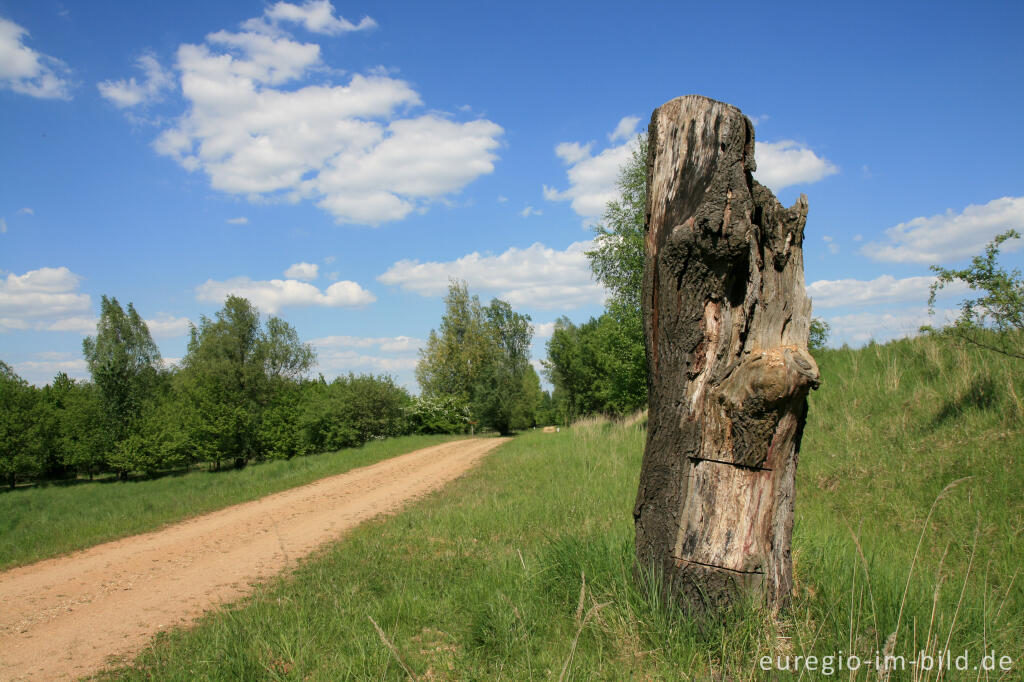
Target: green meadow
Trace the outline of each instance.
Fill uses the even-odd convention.
[[[632,510],[644,441],[644,420],[582,422],[555,435],[529,430],[491,454],[474,471],[401,513],[365,524],[240,603],[206,615],[193,629],[164,632],[130,666],[104,674],[111,679],[212,680],[239,679],[304,680],[677,679],[681,680],[844,679],[864,680],[1021,679],[1024,662],[1024,547],[1024,363],[920,338],[852,350],[826,350],[817,354],[824,384],[811,398],[799,469],[794,548],[796,585],[790,610],[769,614],[754,604],[742,604],[713,620],[695,621],[657,600],[657,575],[634,580]],[[947,650],[953,665],[965,659],[968,671],[938,671]],[[874,665],[890,654],[890,670],[880,674]],[[849,656],[858,656],[859,670],[849,669]]]

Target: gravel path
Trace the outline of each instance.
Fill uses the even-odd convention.
[[[386,513],[455,479],[504,440],[491,438],[463,440],[430,447],[286,491],[201,516],[152,532],[102,544],[79,552],[0,573],[0,679],[67,679],[93,674],[109,663],[131,659],[159,630],[188,624],[207,610],[242,597],[257,583],[280,573],[301,558],[365,520]]]

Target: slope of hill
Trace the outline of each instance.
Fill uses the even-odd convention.
[[[132,666],[111,674],[120,679],[206,679],[409,679],[790,679],[792,673],[765,671],[787,661],[813,679],[830,674],[852,679],[880,679],[875,666],[891,653],[892,680],[961,679],[964,672],[938,674],[936,659],[969,665],[969,679],[1019,679],[1024,663],[1024,576],[1017,575],[1024,556],[1024,364],[919,338],[852,350],[828,350],[819,355],[824,384],[813,397],[799,468],[794,552],[796,584],[793,608],[776,619],[746,604],[712,622],[698,624],[659,604],[653,579],[638,587],[633,577],[631,512],[644,440],[643,424],[620,425],[594,420],[554,434],[527,432],[489,457],[482,467],[399,516],[371,523],[234,609],[208,615],[194,630],[165,633]],[[913,660],[921,650],[933,658],[931,671]]]

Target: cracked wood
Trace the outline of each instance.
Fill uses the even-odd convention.
[[[697,95],[672,100],[654,111],[649,128],[647,232],[642,305],[649,377],[650,417],[635,513],[637,554],[642,565],[660,570],[667,577],[667,592],[699,612],[730,603],[740,591],[755,591],[774,607],[784,605],[792,588],[791,543],[796,459],[807,410],[807,393],[819,383],[817,366],[806,348],[812,309],[804,287],[802,245],[808,205],[804,195],[790,208],[784,208],[770,191],[754,181],[754,130],[750,121],[735,107]]]

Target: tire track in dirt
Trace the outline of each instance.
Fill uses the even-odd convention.
[[[456,441],[426,448],[269,496],[190,519],[156,531],[106,543],[79,552],[0,573],[0,679],[68,679],[92,674],[104,668],[109,660],[126,660],[143,648],[157,631],[188,624],[207,610],[242,597],[257,583],[280,573],[301,558],[365,520],[392,511],[458,477],[506,439],[487,438]]]

